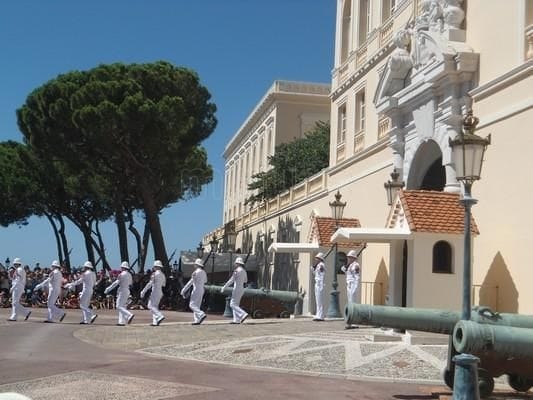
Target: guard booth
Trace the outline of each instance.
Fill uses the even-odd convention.
[[[460,310],[462,302],[462,286],[464,243],[464,209],[459,202],[459,194],[446,192],[419,190],[400,190],[392,204],[385,228],[340,228],[332,235],[332,241],[351,239],[372,243],[388,243],[390,247],[389,258],[389,282],[388,305],[404,307],[433,308]],[[479,233],[475,221],[471,221],[473,238]]]

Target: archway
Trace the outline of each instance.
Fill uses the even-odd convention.
[[[409,175],[407,181],[407,189],[422,190],[428,190],[443,191],[446,184],[446,173],[445,168],[442,164],[442,153],[437,143],[432,140],[428,140],[420,145],[410,166],[409,171]]]

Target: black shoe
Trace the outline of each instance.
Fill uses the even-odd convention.
[[[44,320],[43,323],[56,323],[54,321],[48,320]]]
[[[129,325],[133,319],[135,315],[133,314],[128,318],[127,323]]]
[[[83,324],[81,325],[85,324],[89,324],[86,322],[82,321],[78,324]]]
[[[324,319],[318,318],[313,318],[313,321],[324,321]]]
[[[153,324],[149,324],[151,325],[149,326],[156,327],[159,325],[157,324],[152,323]]]
[[[238,322],[231,321],[231,322],[228,323],[230,324],[241,324]]]
[[[359,326],[347,325],[349,326],[345,326],[345,328],[346,330],[357,329],[358,327]]]
[[[59,322],[62,322],[64,319],[66,315],[66,311],[61,317],[59,320]]]
[[[166,319],[165,318],[164,316],[159,318],[156,320],[156,325],[159,326],[162,321]]]
[[[125,326],[125,324],[121,324],[117,323],[116,326]]]
[[[16,319],[14,319],[8,318],[7,321],[12,322],[16,322]]]
[[[246,314],[246,316],[244,316],[240,322],[241,324],[248,318],[249,314]]]
[[[29,311],[25,317],[24,321],[27,321],[31,314],[31,311]]]
[[[99,315],[95,314],[91,317],[90,322],[90,324],[93,324],[96,319],[98,316]]]
[[[201,324],[207,317],[207,316],[205,313],[204,315],[198,322],[198,324]]]

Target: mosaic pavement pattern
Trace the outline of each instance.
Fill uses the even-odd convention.
[[[443,369],[446,361],[447,345],[408,345],[402,342],[372,342],[367,333],[345,332],[334,332],[316,332],[307,334],[273,335],[248,338],[230,338],[223,340],[212,340],[186,344],[177,344],[144,348],[138,351],[147,354],[179,359],[228,364],[238,366],[275,369],[320,375],[337,375],[359,379],[363,378],[382,379],[401,381],[418,381],[432,383],[440,383]]]
[[[218,390],[217,389],[201,386],[191,385],[126,376],[96,373],[85,371],[78,371],[70,373],[51,376],[8,384],[0,385],[0,392],[14,392],[22,394],[36,400],[62,400],[66,399],[89,400],[142,400],[146,399],[159,400]]]

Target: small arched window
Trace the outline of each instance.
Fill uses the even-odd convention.
[[[433,248],[433,260],[432,273],[446,273],[450,274],[453,273],[452,266],[452,248],[450,244],[446,241],[438,241]]]

